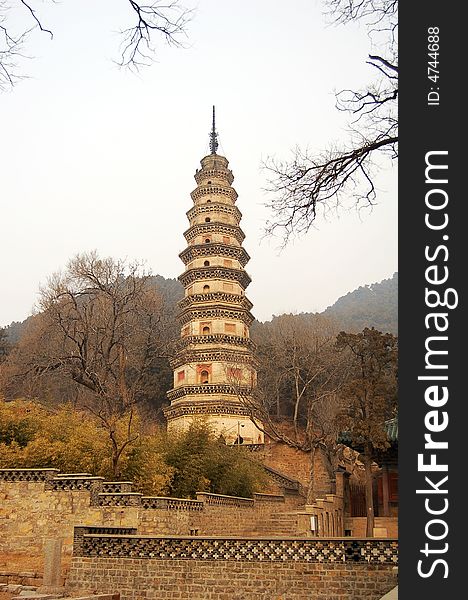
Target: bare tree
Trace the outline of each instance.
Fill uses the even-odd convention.
[[[121,32],[120,58],[116,61],[119,66],[135,70],[152,63],[156,55],[156,38],[162,38],[168,45],[182,47],[187,25],[193,14],[193,9],[186,8],[177,0],[172,0],[166,3],[161,0],[147,4],[134,0],[120,0],[120,2],[127,2],[130,10],[129,25],[123,28]],[[36,0],[0,0],[0,90],[9,90],[20,80],[24,78],[20,67],[23,59],[29,58],[26,49],[31,33],[38,29],[53,39],[53,33],[43,22]],[[12,24],[10,17],[13,11],[21,25],[18,32]]]
[[[77,256],[70,261],[65,272],[55,274],[41,291],[40,304],[41,311],[40,319],[35,321],[34,329],[11,355],[12,361],[17,363],[16,378],[32,382],[56,378],[62,382],[75,385],[77,405],[86,409],[99,419],[111,442],[113,473],[118,478],[120,459],[125,448],[139,437],[134,425],[136,407],[148,392],[155,361],[166,352],[161,298],[148,283],[149,276],[142,271],[140,266],[109,258],[101,259],[94,252]]]
[[[259,372],[257,384],[245,395],[239,385],[237,392],[241,401],[251,409],[251,417],[255,424],[272,439],[310,455],[310,475],[307,495],[310,502],[316,497],[317,491],[315,467],[318,459],[326,469],[331,483],[338,463],[340,448],[336,441],[338,432],[336,419],[340,409],[338,392],[344,381],[342,357],[335,349],[337,329],[334,323],[319,315],[296,316],[283,314],[264,327],[266,330],[258,341]]]
[[[374,525],[373,481],[372,464],[378,450],[385,450],[389,445],[385,425],[386,420],[395,417],[397,410],[397,381],[396,377],[398,344],[397,338],[389,333],[384,334],[374,329],[365,328],[361,333],[355,334],[342,332],[338,335],[336,347],[349,361],[349,372],[347,380],[341,391],[344,409],[339,421],[342,427],[342,431],[346,431],[351,440],[352,447],[357,450],[364,465],[367,514],[367,536],[372,538]]]
[[[338,110],[348,112],[351,116],[348,141],[342,145],[334,144],[322,152],[314,153],[297,147],[290,162],[268,158],[264,165],[268,175],[267,191],[272,195],[268,204],[273,214],[271,221],[267,224],[267,234],[280,232],[285,242],[293,235],[307,232],[316,219],[319,211],[324,213],[348,200],[358,207],[374,205],[377,195],[374,180],[378,154],[395,160],[398,155],[398,130],[397,109],[398,87],[397,30],[397,2],[393,0],[327,0],[328,15],[335,24],[345,24],[351,21],[360,20],[366,24],[374,51],[368,57],[367,63],[374,69],[376,79],[364,90],[342,90],[336,94],[336,105]]]

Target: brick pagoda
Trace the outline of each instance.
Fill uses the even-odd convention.
[[[213,124],[210,136],[210,154],[201,160],[201,168],[195,172],[197,187],[191,194],[194,205],[187,213],[190,225],[184,234],[188,245],[179,255],[185,266],[185,271],[179,278],[185,289],[185,294],[179,305],[180,311],[181,338],[177,355],[172,364],[174,371],[174,387],[167,393],[171,404],[165,411],[169,431],[186,430],[196,417],[207,421],[217,434],[223,435],[227,443],[259,444],[264,442],[263,434],[250,419],[252,390],[256,382],[254,345],[249,336],[249,327],[254,319],[250,311],[252,305],[245,295],[245,291],[251,280],[244,268],[250,257],[242,246],[245,236],[240,227],[241,213],[236,206],[237,193],[232,186],[233,176],[226,158],[217,154],[218,145],[213,106]]]

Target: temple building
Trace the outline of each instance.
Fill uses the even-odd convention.
[[[179,255],[186,268],[179,278],[185,289],[184,297],[179,303],[180,313],[181,337],[176,357],[173,361],[174,385],[167,395],[171,403],[165,411],[169,432],[186,430],[194,419],[205,419],[217,434],[222,435],[228,444],[258,444],[264,442],[263,434],[250,418],[252,411],[252,391],[256,383],[254,345],[249,336],[249,328],[254,318],[250,312],[252,305],[245,295],[245,291],[251,280],[244,268],[250,258],[242,244],[245,236],[239,225],[242,215],[236,205],[237,193],[232,185],[234,179],[226,158],[217,154],[218,145],[213,106],[213,122],[210,137],[210,154],[201,159],[201,168],[194,173],[197,186],[191,194],[194,206],[186,213],[190,224],[184,235],[188,245]]]

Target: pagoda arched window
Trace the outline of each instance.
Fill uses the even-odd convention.
[[[210,217],[206,217],[205,220],[205,222],[209,223],[210,221],[211,223],[211,218]]]
[[[205,262],[204,260],[204,265],[205,267],[209,267],[210,265],[210,263],[207,259]]]
[[[209,373],[207,370],[203,370],[200,374],[200,383],[203,384],[208,384],[209,382]]]
[[[209,293],[210,289],[210,286],[208,285],[204,285],[203,288],[203,293]]]
[[[209,335],[210,333],[210,327],[206,325],[202,329],[202,334],[205,335]]]

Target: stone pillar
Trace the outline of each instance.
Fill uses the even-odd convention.
[[[344,498],[344,480],[345,472],[341,470],[337,470],[335,473],[336,489],[336,495],[342,498]]]
[[[56,588],[61,586],[61,563],[62,539],[49,539],[45,541],[44,548],[44,568],[43,587],[51,588]]]

